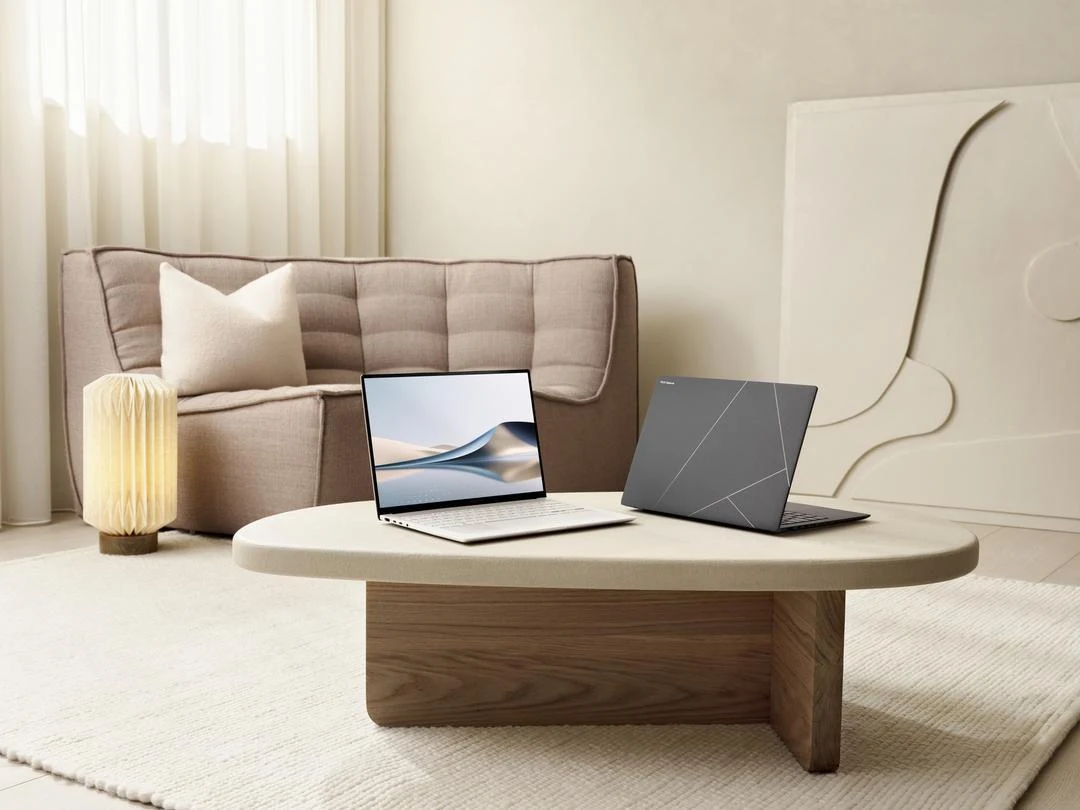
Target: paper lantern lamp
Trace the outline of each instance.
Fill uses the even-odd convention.
[[[177,510],[177,390],[156,376],[145,374],[108,374],[87,385],[83,392],[83,519],[99,530],[99,550],[106,554],[143,554],[157,550],[157,531],[176,518]]]

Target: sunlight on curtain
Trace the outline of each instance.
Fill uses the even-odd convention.
[[[320,229],[320,219],[344,221],[344,197],[340,184],[322,185],[320,166],[344,171],[344,137],[320,139],[320,133],[344,132],[346,113],[339,94],[320,92],[320,82],[345,86],[345,25],[320,25],[319,17],[344,18],[343,0],[162,0],[158,3],[132,0],[37,0],[42,96],[45,103],[45,141],[60,148],[48,157],[63,161],[61,183],[67,202],[68,244],[111,243],[156,245],[165,249],[281,254],[344,254],[344,228]]]
[[[0,419],[0,475],[4,521],[31,522],[49,520],[49,428],[39,416],[48,410],[50,333],[56,365],[56,268],[63,249],[108,244],[156,247],[171,251],[245,253],[265,256],[359,254],[346,196],[352,139],[349,130],[348,33],[349,0],[3,0],[0,4],[0,226]],[[54,407],[53,436],[63,436]],[[67,480],[51,487],[66,492]]]

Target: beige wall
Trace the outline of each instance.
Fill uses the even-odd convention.
[[[646,396],[657,373],[774,376],[777,369],[786,104],[798,100],[1080,80],[1080,4],[1074,0],[666,0],[390,0],[387,23],[387,210],[389,255],[526,257],[578,252],[618,251],[632,254],[638,266],[642,317],[642,390]]]

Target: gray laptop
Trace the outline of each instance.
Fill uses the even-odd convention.
[[[528,370],[511,371],[364,375],[362,381],[373,486],[378,516],[383,521],[462,543],[469,543],[633,521],[633,515],[586,508],[547,498]]]
[[[817,391],[815,386],[736,380],[677,377],[661,377],[654,389],[622,498],[622,504],[644,510],[765,532],[778,533],[845,523],[870,517],[866,514],[788,502],[788,494]]]

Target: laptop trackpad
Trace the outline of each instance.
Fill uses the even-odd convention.
[[[487,528],[502,530],[508,530],[533,528],[540,529],[551,526],[574,526],[577,522],[572,514],[560,514],[549,516],[538,516],[522,518],[512,518],[491,520],[477,525]]]

